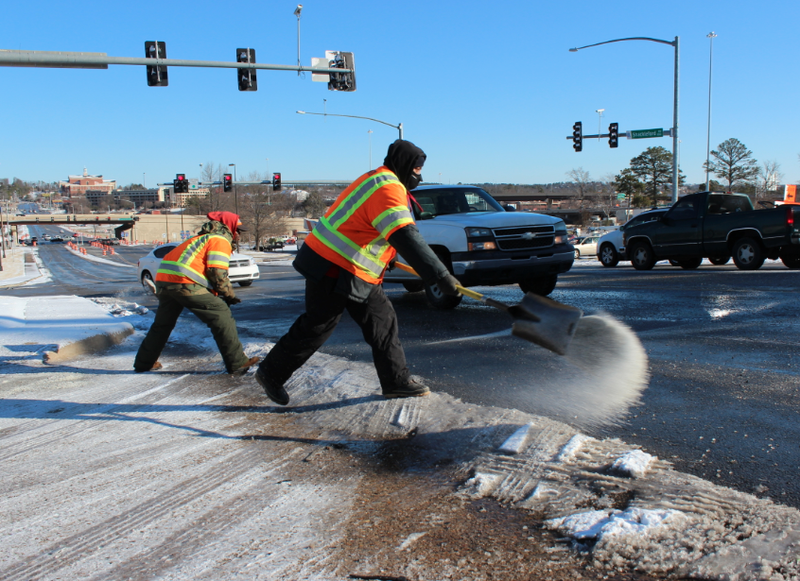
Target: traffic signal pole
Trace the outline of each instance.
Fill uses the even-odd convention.
[[[107,69],[109,65],[169,66],[180,67],[222,68],[243,69],[255,69],[289,71],[308,71],[313,73],[330,74],[353,73],[354,69],[319,67],[305,67],[298,65],[282,65],[247,62],[196,61],[192,60],[127,57],[113,57],[103,53],[62,52],[46,51],[0,50],[0,66],[15,67],[66,68],[91,69]]]

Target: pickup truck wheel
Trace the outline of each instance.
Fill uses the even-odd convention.
[[[730,260],[731,256],[719,256],[717,257],[709,257],[709,261],[714,265],[720,266],[723,265],[727,264]]]
[[[784,265],[791,269],[800,269],[800,256],[789,256],[785,255],[780,257],[780,258]]]
[[[464,295],[451,296],[443,293],[436,284],[432,285],[425,285],[425,291],[427,299],[434,308],[441,310],[449,310],[454,308],[459,305]]]
[[[600,249],[599,256],[600,261],[604,267],[615,267],[619,262],[619,257],[618,253],[614,247],[610,244],[603,244]]]
[[[634,242],[630,247],[628,251],[634,268],[638,270],[651,270],[654,266],[656,261],[652,250],[648,243],[644,242]]]
[[[739,270],[756,270],[761,267],[765,259],[763,252],[758,242],[751,238],[746,237],[738,240],[734,245],[732,254],[734,262]]]
[[[406,291],[413,293],[419,292],[424,290],[425,286],[423,282],[419,281],[411,281],[407,282],[403,282],[402,284]]]
[[[248,280],[246,281],[240,281],[238,282],[239,286],[244,287],[250,286],[254,283],[253,282],[252,280]]]
[[[557,275],[547,275],[534,279],[530,279],[520,282],[519,286],[524,293],[533,293],[540,296],[548,296],[555,289],[557,282]]]
[[[695,258],[683,260],[678,261],[678,265],[683,269],[688,270],[693,270],[698,268],[702,263],[702,257]]]

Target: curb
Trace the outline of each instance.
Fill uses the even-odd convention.
[[[134,329],[131,325],[126,323],[129,326],[123,330],[95,335],[61,346],[57,346],[54,351],[46,351],[43,355],[43,363],[50,364],[58,363],[84,355],[101,352],[121,343],[129,336],[134,333]]]

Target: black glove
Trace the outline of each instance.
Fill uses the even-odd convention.
[[[387,270],[390,271],[396,268],[397,260],[396,256],[395,258],[390,261],[387,266]]]
[[[229,307],[230,306],[231,306],[242,302],[240,298],[239,298],[235,296],[231,297],[223,297],[223,299]]]
[[[461,284],[455,277],[448,273],[443,277],[437,280],[436,283],[438,287],[445,295],[456,296],[460,294],[456,286]]]

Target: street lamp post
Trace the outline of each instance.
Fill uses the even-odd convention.
[[[600,134],[602,133],[602,116],[605,109],[601,108],[596,110],[596,114],[597,112],[599,117],[598,124],[599,122],[598,129],[598,140],[599,142],[601,138]]]
[[[709,176],[710,154],[710,134],[711,110],[712,68],[713,46],[713,38],[718,36],[712,31],[707,36],[710,40],[709,67],[709,78],[708,101],[708,111],[707,134],[707,150],[706,175],[705,190],[709,192],[710,184]]]
[[[672,136],[673,140],[673,160],[672,183],[672,200],[673,204],[677,201],[679,168],[678,170],[678,145],[679,141],[678,137],[679,101],[679,38],[677,35],[673,41],[669,41],[647,37],[634,37],[611,40],[584,46],[570,49],[570,52],[576,52],[583,49],[617,42],[638,40],[654,42],[669,45],[674,47],[674,98]]]
[[[398,129],[399,133],[399,139],[403,140],[403,124],[394,125],[390,123],[376,119],[368,117],[359,116],[351,115],[323,113],[318,113],[302,111],[299,110],[295,112],[298,114],[306,114],[328,116],[348,117],[351,118],[363,119],[373,121]]]
[[[236,163],[230,163],[229,166],[234,168],[234,180],[233,180],[235,207],[235,211],[237,215],[239,214],[238,207],[238,191],[236,181],[237,181],[236,172]]]

